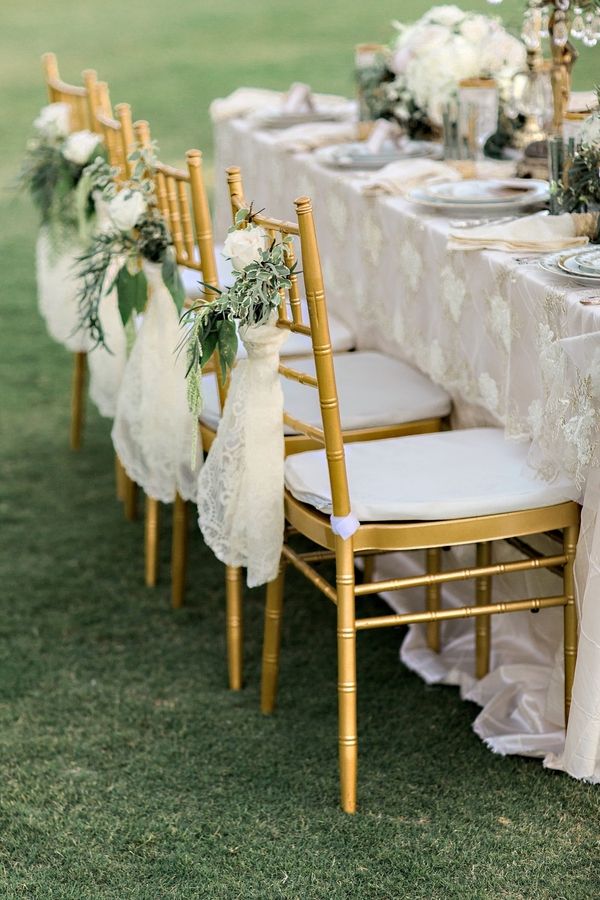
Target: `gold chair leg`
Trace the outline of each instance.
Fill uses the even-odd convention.
[[[565,728],[568,722],[577,654],[578,632],[577,611],[575,601],[574,576],[573,567],[579,531],[578,525],[566,527],[563,534],[564,551],[568,558],[563,570],[563,581],[566,604],[564,608],[564,692],[565,714]]]
[[[124,469],[117,454],[115,452],[115,472],[116,494],[117,500],[124,501],[126,488],[125,487],[125,483],[126,477]]]
[[[374,573],[375,555],[371,555],[363,557],[363,583],[368,583],[372,582],[374,577]]]
[[[127,475],[124,470],[123,474],[124,482],[124,512],[125,518],[129,521],[135,521],[137,518],[137,484],[131,479]]]
[[[475,617],[476,643],[476,659],[475,674],[477,679],[481,679],[489,673],[490,655],[490,643],[491,619],[489,615]],[[491,601],[492,580],[491,576],[476,577],[476,605],[488,605]],[[491,562],[491,543],[487,541],[477,544],[476,551],[476,563],[477,567],[489,566]]]
[[[439,621],[427,622],[426,629],[426,639],[428,647],[434,652],[439,653],[441,644],[440,639],[440,625]],[[428,611],[436,611],[440,609],[441,592],[441,588],[439,584],[435,584],[426,586],[426,606]],[[438,548],[428,548],[426,551],[426,568],[427,574],[435,574],[440,572],[441,564],[441,550]]]
[[[264,626],[261,683],[261,710],[265,715],[273,712],[276,703],[279,663],[285,572],[285,567],[282,562],[277,578],[267,585]]]
[[[243,568],[226,566],[225,570],[226,586],[226,632],[227,654],[229,688],[236,691],[241,690],[243,681]]]
[[[72,379],[71,410],[70,439],[70,445],[72,450],[76,451],[80,449],[81,445],[84,411],[87,356],[85,352],[78,352],[74,354],[74,363]]]
[[[341,804],[344,811],[351,814],[356,811],[358,750],[357,735],[356,637],[353,545],[351,539],[345,541],[338,537],[336,541],[337,632],[338,658],[338,710],[340,785]]]
[[[173,504],[172,523],[171,577],[172,608],[181,608],[184,604],[185,584],[187,560],[187,505],[185,500],[177,493]]]
[[[145,502],[145,582],[147,587],[155,587],[157,582],[158,568],[158,540],[160,509],[159,501],[146,495]]]

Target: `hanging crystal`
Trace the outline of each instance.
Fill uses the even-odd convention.
[[[587,47],[594,47],[597,43],[597,39],[594,27],[594,16],[590,13],[588,13],[585,18],[585,29],[582,38],[583,44]]]
[[[546,5],[542,10],[541,18],[540,23],[540,37],[547,38],[549,34],[550,13],[549,9]]]
[[[581,39],[583,36],[585,29],[585,23],[583,17],[582,12],[580,7],[575,7],[575,14],[571,26],[571,33],[574,38]]]
[[[558,10],[565,12],[569,10],[570,4],[570,0],[555,0],[555,5]]]
[[[557,46],[561,47],[567,44],[569,36],[569,30],[563,13],[557,13],[555,19],[553,30],[553,43]]]

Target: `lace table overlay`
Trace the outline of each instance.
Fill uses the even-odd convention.
[[[366,176],[325,167],[310,152],[289,153],[278,147],[273,135],[240,118],[215,124],[217,172],[232,164],[241,166],[246,197],[279,218],[294,220],[293,197],[306,193],[313,198],[329,308],[354,331],[360,349],[378,349],[410,362],[446,388],[453,398],[453,427],[494,425],[504,427],[507,439],[532,442],[531,461],[543,479],[553,479],[560,471],[574,480],[583,509],[582,532],[578,549],[577,584],[581,630],[573,709],[566,742],[559,709],[562,677],[560,610],[493,618],[495,648],[491,674],[479,684],[472,682],[470,652],[472,622],[443,626],[452,637],[451,645],[434,660],[423,651],[421,629],[411,627],[402,658],[428,679],[435,679],[463,685],[464,692],[484,707],[475,729],[498,752],[545,756],[547,764],[561,767],[574,776],[600,780],[600,711],[597,700],[600,672],[600,528],[596,529],[596,512],[600,505],[599,444],[600,404],[600,308],[579,304],[581,292],[540,270],[534,258],[519,258],[506,253],[448,250],[449,218],[420,209],[399,196],[370,196],[360,190]],[[217,228],[222,233],[230,226],[230,208],[224,179],[217,181]],[[520,587],[516,578],[500,588],[515,596]],[[406,559],[399,559],[394,574],[412,570]],[[542,575],[535,572],[525,586],[531,588]],[[273,160],[281,177],[271,178]],[[448,603],[459,588],[447,589]],[[513,641],[518,631],[528,639]]]

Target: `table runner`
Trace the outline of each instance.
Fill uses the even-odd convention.
[[[473,629],[468,623],[444,624],[445,652],[435,658],[423,647],[420,628],[411,628],[401,652],[405,662],[429,680],[460,684],[463,694],[484,705],[474,728],[496,752],[544,756],[548,765],[561,767],[576,777],[600,780],[600,712],[595,698],[600,678],[600,614],[596,614],[594,579],[599,569],[593,540],[598,502],[592,488],[600,419],[600,378],[576,357],[578,342],[585,336],[600,348],[600,310],[578,302],[584,291],[567,289],[566,283],[542,272],[533,260],[501,253],[448,251],[446,245],[452,219],[424,211],[399,197],[365,196],[360,189],[364,175],[324,167],[311,153],[291,153],[280,147],[275,132],[260,130],[242,118],[215,124],[217,188],[216,231],[224,234],[231,221],[223,169],[231,164],[241,166],[246,197],[280,218],[293,218],[293,197],[305,194],[313,198],[329,308],[353,329],[359,349],[378,349],[408,361],[449,390],[454,403],[453,426],[501,425],[509,439],[532,440],[532,462],[547,480],[564,471],[576,482],[581,498],[589,485],[577,563],[581,629],[573,708],[565,749],[561,701],[561,611],[493,617],[493,668],[479,684],[472,679]],[[552,574],[538,573],[528,578],[495,579],[495,597],[516,596]],[[409,592],[389,595],[394,605],[411,603]],[[401,562],[406,571],[416,564],[408,554]],[[453,588],[445,588],[445,602],[452,603]],[[379,574],[383,574],[390,560],[381,560]]]

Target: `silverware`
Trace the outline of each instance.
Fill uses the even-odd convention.
[[[498,225],[507,224],[522,217],[514,214],[513,216],[499,217],[492,217],[476,219],[464,219],[450,220],[449,223],[451,228],[467,228],[490,224]]]

